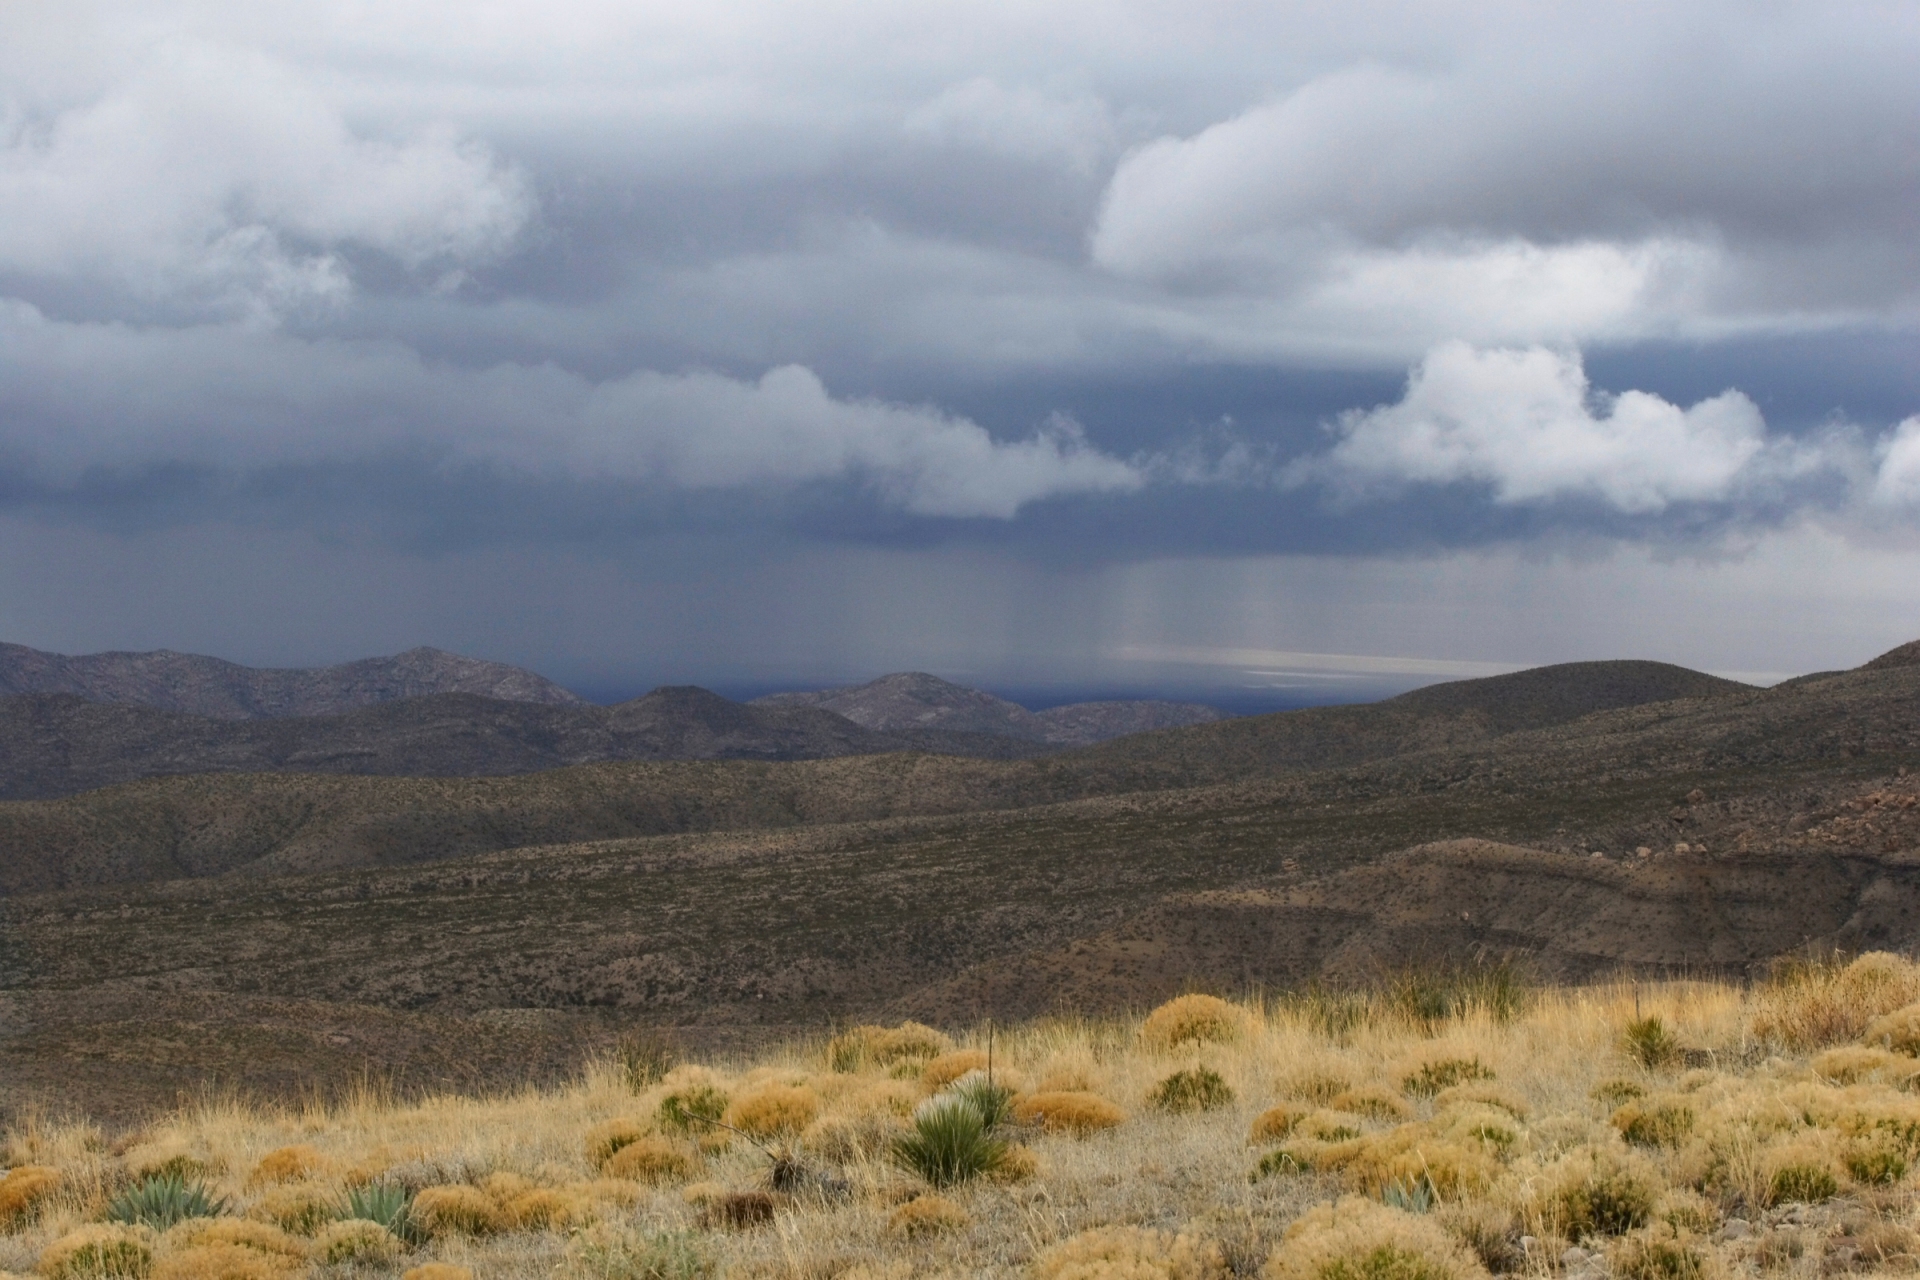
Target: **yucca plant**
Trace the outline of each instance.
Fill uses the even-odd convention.
[[[976,1111],[987,1131],[1008,1123],[1012,1119],[1013,1090],[995,1082],[983,1072],[972,1072],[955,1082],[948,1091],[948,1096],[958,1098]]]
[[[1681,1057],[1681,1046],[1658,1015],[1652,1015],[1629,1021],[1623,1036],[1624,1046],[1629,1057],[1648,1069],[1654,1069],[1671,1064]]]
[[[372,1183],[349,1188],[347,1218],[376,1222],[401,1239],[417,1242],[422,1236],[412,1218],[411,1201],[404,1187],[389,1183]]]
[[[110,1200],[107,1215],[109,1220],[134,1225],[145,1225],[158,1230],[165,1230],[186,1219],[218,1216],[226,1212],[229,1203],[226,1198],[215,1199],[205,1185],[198,1180],[188,1181],[176,1174],[151,1175]]]
[[[980,1111],[965,1098],[951,1092],[928,1101],[915,1112],[913,1131],[895,1141],[892,1152],[896,1162],[938,1188],[953,1185],[996,1172],[1007,1159],[1008,1145],[992,1136],[990,1128]]]

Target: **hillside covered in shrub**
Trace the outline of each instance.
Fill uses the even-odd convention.
[[[860,1026],[751,1057],[684,1061],[665,1040],[633,1038],[563,1088],[402,1101],[370,1088],[336,1105],[270,1109],[212,1097],[110,1134],[89,1123],[29,1117],[6,1134],[0,1188],[0,1270],[54,1277],[595,1277],[788,1277],[811,1280],[922,1276],[1318,1280],[1481,1280],[1492,1274],[1631,1280],[1906,1272],[1920,1256],[1920,965],[1880,952],[1846,962],[1787,962],[1753,988],[1706,982],[1527,989],[1505,968],[1411,971],[1370,992],[1311,989],[1257,1005],[1182,995],[1138,1020],[1054,1020],[951,1034],[918,1023]]]

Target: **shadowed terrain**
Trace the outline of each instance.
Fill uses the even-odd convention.
[[[898,755],[807,762],[610,765],[494,780],[235,777],[157,780],[53,802],[1,806],[7,863],[72,887],[0,898],[0,1072],[18,1097],[81,1078],[118,1044],[182,1044],[141,1069],[146,1097],[198,1081],[195,1044],[256,1027],[290,1035],[283,1002],[306,1001],[341,1025],[372,1008],[383,1031],[314,1054],[317,1075],[361,1067],[459,1074],[409,1050],[403,1015],[455,1020],[492,1045],[511,1028],[526,1063],[555,1059],[633,1023],[674,1025],[686,1036],[768,1037],[848,1018],[909,1014],[944,1022],[1072,1008],[1135,1008],[1191,985],[1230,990],[1357,976],[1370,966],[1512,954],[1545,975],[1580,977],[1622,966],[1736,973],[1796,945],[1903,946],[1914,941],[1920,818],[1920,668],[1886,666],[1763,692],[1652,664],[1585,664],[1431,690],[1370,707],[1320,710],[1172,730],[1034,761],[989,761]],[[177,865],[163,865],[152,833],[165,826]],[[1634,703],[1677,683],[1683,696]]]

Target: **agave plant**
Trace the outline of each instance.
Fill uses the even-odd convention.
[[[206,1186],[198,1180],[188,1181],[176,1173],[149,1176],[111,1199],[107,1215],[110,1220],[130,1224],[143,1224],[163,1231],[185,1219],[218,1216],[228,1209],[226,1198],[214,1199]]]
[[[348,1190],[348,1218],[373,1221],[386,1228],[396,1236],[411,1241],[419,1236],[411,1215],[411,1200],[404,1187],[389,1183],[371,1183]]]

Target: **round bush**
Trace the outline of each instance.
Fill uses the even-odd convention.
[[[1176,1114],[1217,1109],[1228,1106],[1235,1096],[1227,1083],[1217,1072],[1203,1066],[1173,1073],[1161,1081],[1152,1092],[1151,1101],[1158,1108]]]
[[[1211,995],[1191,994],[1166,1002],[1151,1012],[1143,1022],[1140,1032],[1141,1040],[1149,1046],[1166,1049],[1186,1043],[1223,1042],[1234,1040],[1243,1029],[1245,1018],[1243,1013],[1225,1001]]]

